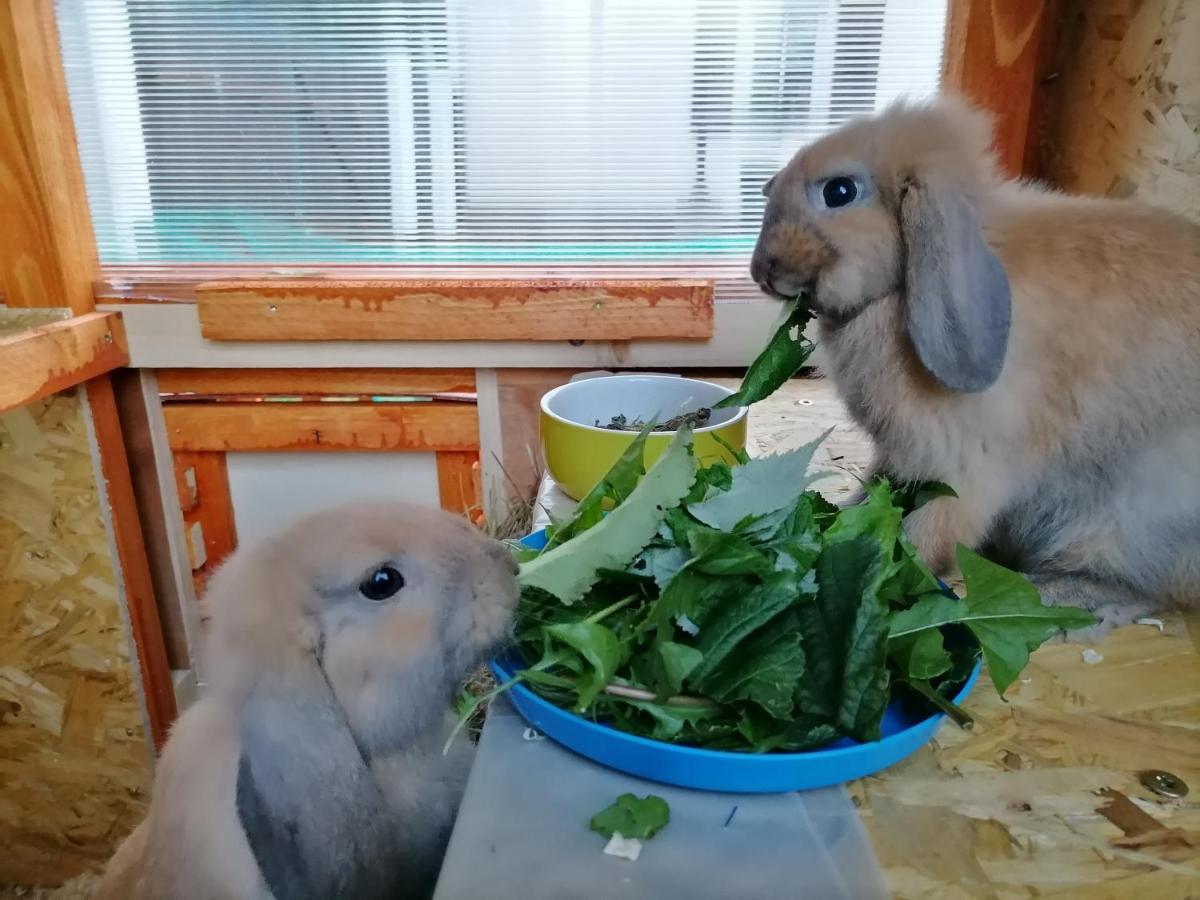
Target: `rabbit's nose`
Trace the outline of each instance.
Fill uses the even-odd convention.
[[[793,299],[800,290],[799,281],[786,272],[777,260],[768,258],[756,257],[752,260],[751,271],[752,278],[766,293],[780,299]]]

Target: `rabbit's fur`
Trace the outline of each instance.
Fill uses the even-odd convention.
[[[444,757],[453,693],[468,669],[486,658],[509,634],[517,596],[514,561],[507,550],[459,519],[435,510],[380,503],[348,506],[311,516],[277,538],[236,552],[214,577],[205,598],[213,614],[205,658],[210,679],[203,697],[175,724],[159,762],[150,813],[112,859],[97,896],[114,900],[229,900],[295,897],[421,897],[431,890],[469,769],[472,748],[464,738]],[[405,585],[391,598],[373,601],[359,591],[360,582],[384,564],[400,572]]]
[[[808,289],[831,376],[855,420],[873,435],[876,453],[874,472],[899,480],[941,480],[956,488],[959,498],[939,498],[910,515],[905,528],[926,560],[942,572],[952,567],[956,542],[971,545],[1032,577],[1047,602],[1083,604],[1098,614],[1101,631],[1172,603],[1195,603],[1200,589],[1200,227],[1185,218],[1130,200],[1075,197],[1000,178],[990,148],[988,118],[952,98],[925,105],[898,105],[874,118],[854,121],[803,150],[768,184],[765,220],[752,263],[753,278],[770,294],[789,299]],[[824,193],[828,178],[848,174],[862,188],[853,202],[830,209]]]

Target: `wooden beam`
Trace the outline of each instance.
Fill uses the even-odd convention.
[[[482,512],[482,508],[477,481],[479,458],[479,452],[442,451],[436,455],[440,503],[443,509],[473,518]]]
[[[313,370],[291,369],[165,369],[158,372],[159,387],[163,394],[278,396],[311,396],[334,395],[363,396],[390,396],[475,393],[475,377],[473,369],[325,369]]]
[[[368,282],[302,281],[212,282],[196,287],[201,333],[206,339],[221,341],[279,341],[384,340],[441,341],[702,339],[713,335],[713,283],[706,281],[547,281],[527,280],[433,281],[413,280]]]
[[[70,387],[128,364],[129,358],[124,329],[119,315],[112,313],[90,313],[29,330],[0,340],[0,372],[6,373],[0,383],[0,412],[22,405]]]
[[[219,403],[173,404],[164,408],[168,437],[173,450],[202,451],[333,451],[340,450],[371,451],[477,451],[479,437],[477,413],[474,404],[435,402],[385,403],[262,403],[234,404]]]
[[[1033,114],[1039,67],[1044,58],[1040,50],[1049,0],[950,0],[943,66],[943,87],[960,94],[992,114],[996,124],[995,150],[1008,175],[1022,175],[1033,162],[1029,155],[1031,118]]]
[[[94,308],[92,283],[98,264],[61,59],[53,3],[48,0],[8,0],[0,5],[0,289],[10,307],[68,307],[78,314]]]
[[[142,532],[112,384],[109,376],[101,376],[86,382],[85,389],[94,425],[97,444],[101,449],[100,464],[109,510],[114,542],[124,588],[131,632],[136,651],[151,737],[156,749],[161,749],[166,740],[169,727],[177,715],[173,683]]]
[[[102,308],[122,312],[130,346],[131,365],[141,368],[256,368],[261,367],[307,369],[389,368],[400,364],[409,368],[511,368],[546,367],[584,370],[603,368],[681,368],[746,367],[762,349],[779,321],[781,304],[764,296],[742,301],[717,302],[714,306],[715,333],[713,339],[698,345],[695,341],[666,340],[642,341],[587,340],[582,343],[522,341],[441,342],[414,341],[355,341],[319,342],[289,341],[224,342],[204,340],[200,335],[197,307],[193,304],[120,304]],[[819,344],[812,364],[818,366],[823,352]]]

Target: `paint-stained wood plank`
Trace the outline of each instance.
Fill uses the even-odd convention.
[[[84,315],[35,328],[0,339],[0,371],[5,375],[0,381],[0,412],[28,403],[126,365],[129,359],[124,330],[118,313],[89,313]]]
[[[1047,59],[1040,49],[1045,32],[1047,0],[950,0],[943,63],[943,87],[969,99],[992,114],[996,122],[995,149],[1002,165],[1010,175],[1022,175],[1034,160],[1028,159],[1030,126],[1040,65]]]
[[[385,396],[472,393],[476,390],[474,369],[325,369],[313,370],[291,369],[165,369],[158,372],[159,389],[164,395],[185,394],[207,395],[296,396],[366,395]]]
[[[68,307],[78,314],[93,309],[92,276],[99,269],[62,65],[53,5],[49,0],[10,0],[0,4],[0,287],[10,307]]]
[[[438,341],[705,339],[713,335],[713,284],[705,280],[657,281],[412,280],[347,282],[307,281],[213,282],[196,287],[202,337],[219,341],[285,341],[379,340]]]
[[[168,438],[173,449],[196,451],[327,451],[331,450],[382,451],[477,451],[479,437],[477,413],[474,404],[446,402],[382,403],[319,403],[173,404],[164,408]],[[205,502],[201,485],[199,502]]]

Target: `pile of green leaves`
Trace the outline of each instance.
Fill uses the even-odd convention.
[[[820,476],[807,472],[819,440],[790,453],[699,469],[691,452],[691,434],[682,430],[648,474],[642,463],[646,429],[569,520],[553,525],[543,551],[517,550],[521,564],[517,630],[519,681],[557,705],[628,732],[670,742],[727,750],[792,751],[814,748],[844,736],[863,741],[878,740],[884,710],[893,699],[967,719],[951,702],[982,653],[998,692],[1004,692],[1028,661],[1030,651],[1060,631],[1092,623],[1083,610],[1044,606],[1029,581],[962,548],[957,549],[967,597],[957,600],[939,584],[904,536],[900,520],[916,503],[939,492],[875,482],[862,505],[839,509],[806,487]]]

